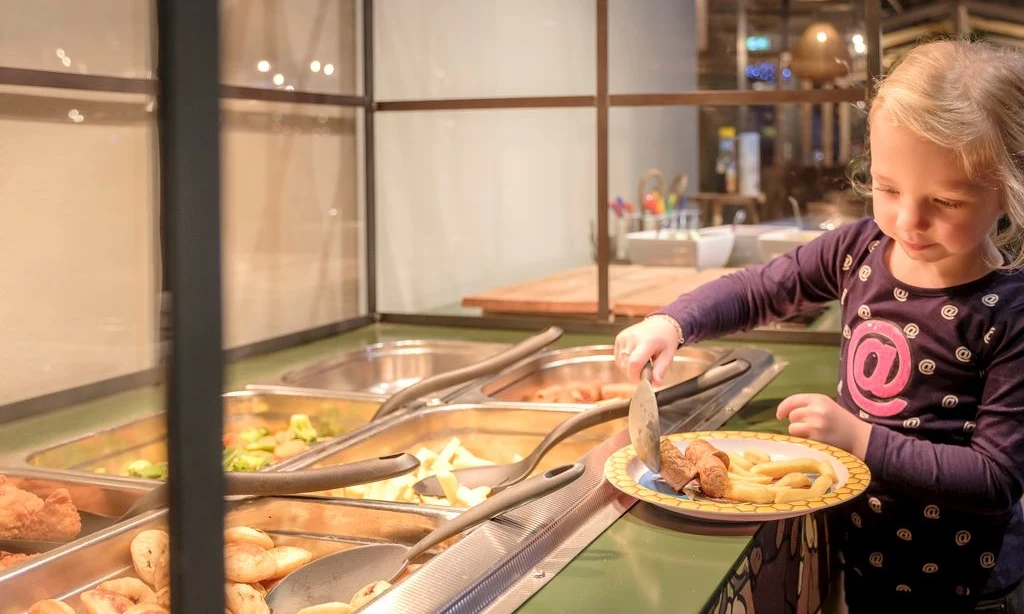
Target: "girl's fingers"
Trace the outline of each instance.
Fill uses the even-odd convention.
[[[811,429],[807,424],[800,422],[791,422],[788,428],[788,431],[791,436],[806,439],[811,439]]]
[[[639,381],[644,367],[654,354],[654,349],[653,344],[649,341],[641,341],[633,350],[628,358],[627,375],[631,381]]]
[[[623,332],[617,336],[613,347],[614,355],[614,362],[618,368],[624,372],[627,371],[629,357],[632,353],[635,342],[631,334],[627,332]]]
[[[790,423],[806,423],[812,411],[808,406],[801,406],[792,410],[788,415],[788,419]]]
[[[652,382],[654,386],[659,387],[663,385],[665,374],[673,362],[676,353],[669,349],[665,349],[660,352],[654,361],[654,366],[653,371]]]
[[[812,401],[814,394],[806,394],[793,395],[783,400],[778,406],[776,415],[779,420],[786,419],[794,409],[806,406]]]

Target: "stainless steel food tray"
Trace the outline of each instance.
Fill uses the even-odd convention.
[[[508,513],[499,520],[486,523],[428,563],[416,573],[365,607],[366,614],[402,613],[407,614],[463,614],[472,613],[501,614],[513,612],[545,584],[631,506],[636,501],[613,488],[603,477],[605,460],[616,450],[629,443],[628,431],[622,430],[600,444],[582,458],[587,470],[578,480],[559,491]],[[745,348],[728,353],[749,360],[753,368],[747,374],[695,398],[680,401],[662,410],[661,426],[664,433],[719,428],[734,413],[768,384],[785,366],[774,362],[771,352]]]
[[[152,484],[101,476],[85,476],[33,469],[0,467],[0,475],[5,475],[7,484],[34,494],[44,500],[59,489],[67,490],[71,500],[81,517],[81,530],[75,539],[79,539],[109,527],[139,499],[149,491]],[[46,535],[36,538],[43,541],[57,541],[56,537]]]
[[[626,383],[627,379],[616,366],[613,345],[592,345],[552,350],[538,354],[495,376],[476,383],[448,396],[445,401],[456,403],[478,403],[501,402],[532,403],[531,399],[536,391],[547,386],[597,382],[601,384]],[[678,351],[671,366],[666,374],[664,386],[667,387],[701,374],[722,358],[729,351],[721,348],[684,347]]]
[[[417,509],[365,502],[297,497],[272,497],[232,503],[225,520],[226,526],[249,526],[264,530],[273,537],[277,545],[296,545],[312,551],[315,557],[369,543],[398,543],[412,545],[454,514],[450,511],[431,508]],[[74,608],[79,606],[78,595],[105,580],[134,574],[129,551],[131,540],[142,530],[167,527],[167,511],[155,511],[46,554],[27,564],[0,573],[0,614],[22,613],[36,601],[49,598],[62,599]],[[458,541],[455,537],[444,546]]]
[[[385,342],[367,346],[363,349],[352,351],[289,371],[280,377],[280,384],[302,388],[367,393],[387,397],[425,378],[469,366],[483,361],[509,348],[510,344],[464,341],[436,340],[427,339]],[[463,386],[459,385],[431,395],[425,400],[438,399]]]
[[[488,405],[462,404],[419,409],[400,415],[394,419],[372,424],[344,441],[332,444],[287,465],[287,470],[302,467],[320,467],[402,452],[414,453],[422,446],[438,451],[453,437],[459,437],[463,446],[480,458],[500,463],[512,462],[514,454],[526,455],[552,430],[582,408],[576,406],[552,404],[525,407],[515,404],[496,404]],[[567,439],[556,446],[542,460],[535,473],[560,465],[574,462],[598,445],[626,427],[625,418],[592,427]]]
[[[400,612],[408,614],[485,612],[489,614],[513,612],[633,504],[634,500],[618,492],[602,478],[607,457],[628,442],[628,433],[622,428],[581,456],[587,471],[573,484],[540,500],[525,505],[464,535],[415,573],[362,610],[371,614]],[[20,612],[38,598],[74,596],[100,581],[128,571],[127,546],[133,536],[143,529],[162,525],[166,520],[166,511],[150,513],[47,554],[0,577],[0,614]],[[324,549],[385,539],[412,543],[436,525],[422,526],[380,536],[375,527],[395,527],[395,522],[383,514],[418,514],[439,520],[455,510],[387,503],[307,497],[266,499],[233,504],[228,524],[247,524],[263,528],[282,538],[295,532],[297,539],[323,539],[303,524],[311,514],[308,505],[328,505],[367,511],[365,516],[345,516],[348,521],[321,516],[332,531]],[[782,368],[766,350],[742,349],[730,353],[751,362],[751,372],[698,397],[677,402],[662,411],[662,432],[718,428],[735,412],[767,385]],[[415,412],[390,417],[361,429],[348,441],[337,441],[301,460],[308,465],[336,454],[355,453],[359,446],[382,445],[386,440],[400,446],[399,433],[416,433],[416,428],[398,426],[415,422]],[[491,410],[501,411],[500,404],[474,408],[481,420],[474,427],[482,432],[492,428],[485,419]],[[560,406],[544,410],[553,417],[580,407]],[[288,504],[260,512],[257,506],[280,499]],[[373,434],[389,430],[394,435],[369,443]],[[444,408],[425,409],[444,415]],[[444,427],[432,431],[443,438]],[[576,458],[551,458],[552,463]],[[374,454],[368,446],[361,453]]]
[[[161,412],[98,432],[86,434],[67,441],[54,442],[20,455],[2,459],[3,464],[61,470],[87,475],[103,472],[107,475],[122,475],[129,463],[140,458],[156,462],[166,460],[166,414]],[[257,426],[265,426],[273,430],[286,428],[291,414],[306,413],[319,431],[340,438],[367,424],[383,399],[352,393],[328,393],[313,395],[285,389],[278,391],[267,387],[260,391],[243,390],[224,393],[225,431],[236,431]],[[313,444],[311,451],[323,444]]]

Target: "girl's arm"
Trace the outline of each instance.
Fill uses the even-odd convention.
[[[873,425],[865,460],[874,476],[895,487],[953,509],[977,513],[999,513],[1017,503],[1024,493],[1024,337],[1024,308],[1009,317],[993,360],[989,363],[974,432],[969,446],[938,444],[908,436],[878,425]]]
[[[765,264],[753,266],[710,282],[680,297],[658,312],[673,316],[680,324],[687,343],[718,337],[796,315],[809,307],[839,298],[844,254],[859,253],[867,249],[855,247],[858,243],[864,246],[879,232],[872,218],[838,228]]]

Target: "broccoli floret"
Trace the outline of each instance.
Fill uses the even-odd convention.
[[[292,439],[299,439],[308,443],[315,441],[318,437],[317,431],[306,414],[293,414],[290,418],[288,432]]]
[[[128,475],[134,477],[139,477],[149,479],[166,479],[167,475],[167,463],[165,462],[155,464],[143,459],[130,463],[127,470]]]
[[[245,451],[258,451],[273,452],[276,446],[276,442],[272,441],[257,441],[245,445]]]
[[[258,471],[268,466],[271,462],[271,458],[269,455],[251,454],[239,454],[232,459],[228,468],[231,471],[241,471],[245,472],[252,471]]]
[[[129,464],[127,468],[127,475],[135,477],[142,477],[142,472],[152,466],[152,463],[144,459],[139,459]]]
[[[250,444],[269,434],[269,430],[264,427],[255,427],[241,432],[239,435],[244,441]]]
[[[231,464],[236,457],[241,453],[237,448],[229,446],[224,449],[222,457],[222,466],[225,471],[230,469]]]

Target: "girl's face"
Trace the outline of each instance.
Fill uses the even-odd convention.
[[[993,250],[988,237],[1003,212],[998,190],[971,180],[959,166],[955,153],[892,123],[883,108],[872,117],[870,129],[871,165],[874,216],[879,227],[897,245],[890,257],[908,264],[922,272],[926,279],[956,279],[977,271],[981,258]]]

